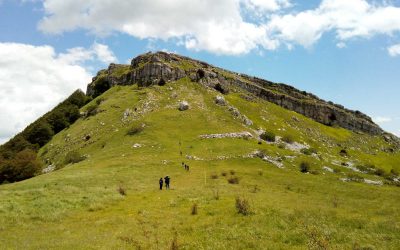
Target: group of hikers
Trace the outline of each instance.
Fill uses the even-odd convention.
[[[184,167],[186,171],[189,171],[189,165],[188,165],[183,162],[182,163],[183,168]]]
[[[162,190],[165,182],[165,189],[170,189],[170,177],[168,175],[163,178],[161,177],[159,180],[159,186],[160,190]],[[188,165],[183,162],[182,163],[182,168],[183,166],[186,171],[189,171],[189,165]]]
[[[160,190],[162,190],[164,182],[165,180],[165,188],[168,189],[169,189],[170,179],[170,178],[171,177],[168,176],[164,177],[164,181],[163,178],[160,178],[159,182],[160,188]]]

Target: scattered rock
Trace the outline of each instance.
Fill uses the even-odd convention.
[[[188,155],[184,156],[186,157],[186,159],[190,160],[194,160],[199,161],[203,160],[203,159],[196,156]]]
[[[184,111],[189,109],[189,103],[187,101],[183,101],[179,103],[179,107],[177,108],[181,111]]]
[[[299,122],[299,119],[297,117],[293,116],[292,115],[292,120],[296,122]]]
[[[268,162],[278,167],[279,168],[284,168],[284,164],[282,162],[282,158],[278,157],[274,157],[270,156],[265,153],[261,151],[258,150],[252,153],[253,158],[254,157],[257,157],[262,159],[263,160]]]
[[[48,173],[54,171],[56,167],[54,164],[50,164],[52,165],[49,165],[41,171],[43,172],[41,173],[45,173],[43,174]]]
[[[223,96],[218,95],[217,97],[216,95],[215,103],[222,106],[227,104],[226,103],[226,102]]]
[[[383,182],[378,180],[374,180],[364,179],[364,181],[366,184],[377,185],[383,185]]]
[[[138,143],[136,143],[131,147],[134,148],[138,148],[142,147],[142,145]]]
[[[229,106],[228,109],[234,117],[241,120],[245,125],[249,126],[253,125],[253,122],[246,116],[241,114],[239,110],[236,108],[232,106]]]
[[[205,139],[222,138],[251,138],[254,136],[249,132],[246,131],[242,132],[233,133],[215,134],[211,134],[201,135],[199,136],[201,139]]]
[[[334,171],[332,168],[325,166],[324,165],[323,170],[324,170],[328,172],[329,172],[333,173]]]

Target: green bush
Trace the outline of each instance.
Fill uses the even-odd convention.
[[[37,155],[34,151],[29,149],[25,149],[25,150],[18,152],[13,159],[5,160],[4,158],[0,159],[0,183],[9,182],[14,182],[19,181],[30,178],[34,176],[39,172],[42,167],[42,163],[37,159]]]
[[[238,213],[244,215],[249,215],[251,213],[251,209],[249,201],[246,198],[242,197],[236,197],[235,202],[235,206]]]
[[[69,126],[69,120],[61,110],[58,110],[48,115],[47,120],[55,134],[61,131],[65,128]]]
[[[354,173],[350,173],[347,175],[347,179],[350,181],[357,182],[363,182],[364,180],[364,178]]]
[[[35,169],[41,165],[39,161],[35,160],[37,151],[48,142],[49,142],[54,134],[65,128],[74,122],[80,117],[79,108],[86,104],[89,100],[81,90],[77,90],[66,99],[49,112],[42,116],[13,138],[4,144],[0,146],[0,155],[7,161],[3,161],[0,166],[2,174],[2,179],[7,178],[5,181],[10,182],[16,181],[32,177],[34,171],[31,169]],[[30,160],[22,160],[25,158]]]
[[[144,127],[143,129],[143,125],[139,124],[134,124],[136,125],[133,125],[128,129],[126,134],[130,136],[132,136],[138,134],[143,131]]]
[[[239,178],[237,177],[229,177],[228,179],[228,183],[231,184],[239,184]]]
[[[344,157],[349,155],[348,154],[348,153],[346,149],[341,149],[339,153],[340,155]]]
[[[283,141],[289,144],[292,144],[294,141],[293,137],[290,135],[285,135],[282,137],[282,141]]]
[[[79,152],[75,151],[71,151],[66,154],[64,161],[65,164],[68,164],[73,163],[71,164],[77,163],[81,161],[85,160],[85,157],[80,154]]]
[[[99,105],[97,103],[93,103],[87,107],[86,110],[86,117],[88,117],[96,115],[98,112],[98,107]]]
[[[385,170],[380,168],[376,168],[374,174],[378,176],[385,176],[386,174]]]
[[[275,139],[276,137],[274,133],[270,131],[267,131],[263,132],[260,136],[261,139],[269,142],[275,142]]]
[[[301,152],[302,153],[306,155],[308,155],[317,154],[317,150],[314,148],[304,148],[300,150]]]
[[[54,134],[54,132],[51,127],[50,124],[44,121],[40,121],[42,122],[37,122],[28,128],[28,130],[26,133],[26,139],[32,144],[37,144],[41,147],[45,145],[51,139]]]
[[[94,94],[91,96],[94,98],[100,95],[105,92],[111,87],[106,77],[103,76],[96,79],[94,87],[93,86]]]
[[[304,161],[302,162],[301,162],[299,167],[300,171],[300,172],[304,173],[308,173],[310,170],[310,164],[308,162]]]

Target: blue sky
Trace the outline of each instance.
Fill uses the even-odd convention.
[[[84,2],[75,0],[60,1],[56,0],[0,0],[0,104],[2,108],[0,115],[0,143],[4,142],[70,94],[77,88],[85,89],[86,85],[98,70],[106,67],[111,62],[128,63],[131,58],[148,51],[164,50],[196,58],[221,67],[278,82],[286,83],[352,109],[359,110],[371,116],[381,127],[400,136],[400,69],[400,1],[334,0],[315,0],[305,1],[283,0],[204,0],[200,1],[178,0],[89,0]]]

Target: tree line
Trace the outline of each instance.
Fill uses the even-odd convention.
[[[49,142],[54,135],[73,124],[80,116],[79,109],[91,100],[91,98],[86,96],[81,90],[76,90],[75,92],[49,112],[44,115],[31,124],[22,131],[0,147],[0,184],[5,183],[19,181],[35,176],[41,169],[43,163],[38,159],[37,154],[38,150],[48,142]]]

